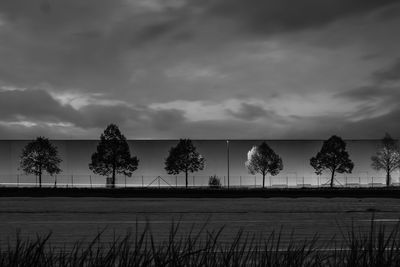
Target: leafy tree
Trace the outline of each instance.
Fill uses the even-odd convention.
[[[23,149],[20,161],[20,168],[27,174],[33,174],[39,178],[39,186],[42,187],[42,175],[44,171],[51,175],[57,174],[61,172],[59,165],[62,161],[59,157],[57,149],[47,138],[43,137],[37,137],[36,140],[29,142]]]
[[[348,152],[346,150],[346,143],[339,137],[334,135],[324,142],[321,149],[316,156],[311,158],[310,161],[311,166],[316,170],[315,173],[319,175],[325,170],[330,170],[331,174],[330,186],[333,187],[335,174],[338,173],[351,173],[354,167],[354,163],[350,160]]]
[[[115,180],[116,174],[123,174],[131,178],[132,173],[137,169],[139,161],[136,156],[131,156],[129,146],[124,135],[122,135],[117,125],[113,124],[109,124],[100,137],[100,141],[97,146],[97,151],[92,154],[91,161],[89,168],[96,174],[107,176],[112,175],[112,187],[115,187]]]
[[[197,152],[195,147],[190,139],[180,139],[179,143],[174,147],[170,148],[169,155],[165,161],[165,169],[168,174],[173,174],[175,175],[184,172],[185,174],[185,184],[187,189],[188,183],[188,172],[195,172],[199,170],[203,170],[204,168],[205,159]]]
[[[282,160],[279,155],[274,152],[264,141],[258,146],[254,146],[248,153],[248,159],[245,164],[251,174],[261,173],[263,180],[263,189],[265,186],[265,177],[267,173],[269,173],[274,176],[278,174],[283,168]]]
[[[371,157],[372,163],[372,167],[377,170],[381,170],[382,169],[386,171],[386,185],[389,186],[391,185],[391,173],[396,169],[400,167],[400,154],[399,147],[397,141],[392,138],[387,132],[384,137],[381,141],[381,146],[375,155]]]

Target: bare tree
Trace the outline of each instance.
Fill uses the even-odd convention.
[[[372,162],[371,166],[377,170],[385,170],[386,174],[386,185],[389,186],[391,185],[391,173],[396,169],[400,167],[400,154],[399,147],[397,141],[392,138],[387,132],[384,137],[381,141],[381,145],[379,149],[374,156],[371,157]]]

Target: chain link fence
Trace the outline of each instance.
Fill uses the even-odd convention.
[[[60,175],[42,175],[41,184],[42,187],[63,188],[101,188],[110,187],[112,182],[111,179],[103,176],[86,174],[62,174]],[[265,188],[309,188],[330,187],[330,176],[318,176],[314,174],[302,174],[300,175],[294,172],[272,176],[265,176]],[[131,177],[118,175],[115,182],[115,188],[126,188],[130,187],[143,188],[147,187],[152,188],[181,187],[185,187],[186,183],[186,179],[184,175],[135,175]],[[369,176],[368,174],[360,175],[353,174],[351,175],[339,175],[334,178],[334,187],[382,187],[386,186],[386,176]],[[263,178],[259,175],[242,175],[218,176],[220,181],[221,187],[240,188],[261,188],[263,184]],[[19,174],[0,174],[0,187],[40,187],[39,177],[31,175]],[[192,175],[188,175],[188,187],[209,187],[208,183],[210,175]],[[392,177],[392,186],[400,186],[398,177]]]

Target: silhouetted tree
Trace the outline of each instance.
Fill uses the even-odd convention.
[[[338,136],[334,135],[324,142],[320,151],[316,156],[311,158],[310,161],[311,166],[316,170],[315,172],[318,176],[325,170],[330,170],[331,174],[330,186],[333,187],[334,179],[336,173],[351,173],[354,167],[354,163],[350,160],[348,152],[346,150],[346,143]]]
[[[396,169],[400,167],[400,154],[399,147],[397,141],[392,138],[387,132],[384,137],[381,141],[381,146],[375,155],[371,157],[372,163],[372,167],[377,170],[381,170],[382,169],[386,171],[386,185],[390,187],[391,181],[391,173]]]
[[[96,174],[107,176],[112,175],[112,187],[115,187],[115,180],[116,174],[123,174],[131,178],[132,173],[137,169],[139,161],[136,156],[131,156],[129,146],[124,135],[122,135],[117,125],[113,124],[109,124],[100,137],[100,141],[97,146],[97,151],[92,154],[91,161],[89,168]]]
[[[47,138],[43,137],[37,137],[36,140],[29,142],[23,149],[20,161],[20,168],[27,174],[33,174],[39,178],[39,186],[42,187],[42,176],[43,172],[47,172],[51,175],[60,173],[61,171],[59,164],[63,161],[59,158],[57,149]]]
[[[245,164],[251,174],[261,173],[263,180],[263,188],[265,188],[265,177],[267,173],[269,173],[274,176],[278,174],[283,168],[282,158],[278,155],[264,142],[258,146],[254,146],[248,153],[248,159]]]
[[[195,172],[199,170],[203,170],[205,161],[205,159],[197,152],[195,147],[190,139],[180,139],[179,143],[174,147],[169,150],[169,155],[165,161],[165,169],[168,174],[173,174],[175,175],[184,172],[185,174],[185,184],[187,189],[188,183],[188,172]]]

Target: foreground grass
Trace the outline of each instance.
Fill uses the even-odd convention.
[[[294,266],[298,267],[303,266],[400,266],[400,246],[399,223],[389,230],[382,225],[376,226],[372,218],[369,232],[363,232],[352,227],[348,231],[341,231],[345,241],[337,243],[334,238],[323,246],[316,246],[317,236],[309,240],[300,241],[292,239],[288,244],[282,245],[281,240],[281,232],[273,232],[265,238],[250,236],[240,229],[230,244],[222,243],[219,238],[224,229],[222,228],[210,232],[206,230],[206,225],[199,231],[195,233],[192,231],[183,237],[178,237],[179,224],[172,223],[167,240],[160,243],[156,243],[149,224],[143,231],[136,231],[121,237],[115,237],[114,241],[106,244],[101,243],[101,232],[89,243],[76,242],[72,249],[55,248],[49,241],[51,234],[44,236],[38,236],[33,240],[22,240],[17,233],[17,240],[0,250],[0,266],[129,266]]]

